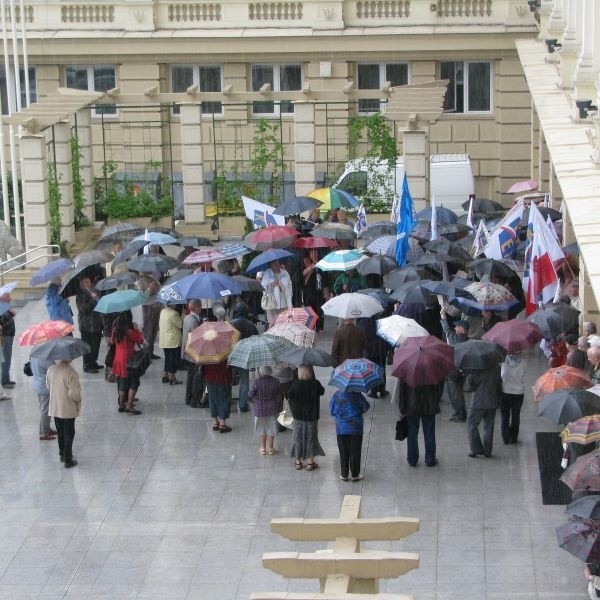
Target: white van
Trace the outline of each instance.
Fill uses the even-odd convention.
[[[344,172],[333,186],[349,192],[360,200],[368,193],[369,198],[377,197],[382,199],[386,199],[389,204],[393,201],[394,193],[401,198],[404,173],[404,166],[403,157],[398,157],[395,170],[389,172],[387,167],[388,161],[369,158],[361,158],[352,160],[346,163]],[[475,192],[475,184],[469,156],[465,154],[442,154],[430,156],[430,194],[434,194],[436,205],[448,208],[459,214],[465,212],[461,205]],[[415,209],[419,210],[425,207],[415,205]]]

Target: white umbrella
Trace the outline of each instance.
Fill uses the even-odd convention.
[[[380,302],[368,295],[356,293],[344,293],[327,301],[322,307],[324,314],[338,317],[344,319],[351,319],[365,317],[369,317],[382,312],[384,309]]]
[[[415,321],[416,320],[397,315],[392,316],[377,320],[376,324],[377,330],[377,335],[382,338],[390,344],[396,346],[400,344],[410,337],[417,337],[428,336],[429,332]]]

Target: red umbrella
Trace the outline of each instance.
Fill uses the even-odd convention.
[[[596,451],[581,456],[562,474],[561,479],[573,492],[580,491],[587,491],[600,492],[600,451]]]
[[[198,249],[190,254],[182,261],[182,265],[189,265],[205,263],[210,263],[214,261],[224,260],[229,258],[217,248],[206,246]]]
[[[600,441],[600,414],[585,416],[573,422],[569,423],[561,433],[561,437],[564,443],[572,443],[587,444]]]
[[[261,251],[273,248],[285,248],[291,245],[296,237],[300,234],[293,228],[284,226],[268,226],[248,234],[244,239],[244,245],[254,250]]]
[[[394,353],[392,375],[401,379],[407,384],[412,387],[423,385],[434,385],[443,380],[449,373],[455,369],[453,348],[434,336],[424,336],[407,338]]]
[[[22,332],[18,339],[19,346],[30,346],[39,344],[47,341],[51,339],[63,337],[73,332],[74,328],[72,324],[62,320],[44,321],[31,326]]]
[[[336,240],[318,236],[316,237],[303,237],[298,239],[293,242],[292,247],[297,248],[327,248],[325,247],[333,248],[338,246]]]
[[[514,184],[507,190],[506,194],[513,193],[520,193],[531,192],[537,190],[539,185],[537,180],[530,179],[532,180],[519,181]]]
[[[533,387],[534,395],[534,399],[536,402],[540,400],[546,395],[561,389],[571,388],[586,389],[590,386],[590,380],[581,370],[567,366],[556,367],[549,369],[537,379]]]
[[[278,314],[274,321],[274,324],[296,323],[304,326],[314,331],[318,320],[318,316],[314,310],[310,307],[298,307],[285,310]]]
[[[510,354],[532,348],[541,340],[543,336],[539,328],[534,324],[527,321],[512,319],[512,320],[497,323],[487,332],[482,336],[482,339],[493,342],[501,346]]]
[[[206,321],[191,332],[188,337],[185,351],[190,356],[199,364],[214,364],[222,362],[229,354],[240,338],[240,332],[227,322],[210,322]]]

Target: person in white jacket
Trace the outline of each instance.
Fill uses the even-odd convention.
[[[274,307],[266,309],[267,318],[269,325],[272,325],[275,318],[282,311],[292,307],[292,282],[290,276],[282,266],[279,260],[275,260],[270,263],[269,268],[264,271],[262,276],[261,283],[266,293],[273,295],[274,301]]]
[[[513,444],[517,442],[519,432],[520,420],[520,414],[524,397],[524,374],[525,370],[524,363],[519,353],[508,354],[501,366],[502,392],[500,403],[501,421],[501,432],[502,438],[505,444]]]

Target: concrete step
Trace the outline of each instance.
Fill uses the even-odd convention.
[[[2,280],[2,285],[11,282],[17,282],[17,287],[11,293],[12,304],[15,306],[23,306],[30,301],[38,300],[45,295],[46,289],[46,285],[35,286],[31,286],[29,282],[32,276],[37,270],[37,268],[22,268],[3,275]]]

